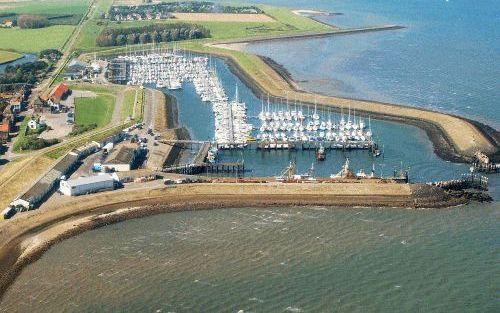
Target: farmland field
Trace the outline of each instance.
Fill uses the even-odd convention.
[[[90,0],[27,0],[23,1],[15,0],[0,0],[0,12],[5,12],[39,14],[83,14],[87,10]]]
[[[78,39],[77,48],[83,51],[94,51],[103,50],[103,48],[96,47],[96,38],[103,29],[108,28],[120,28],[137,27],[161,23],[174,23],[185,22],[199,24],[209,29],[211,34],[212,39],[222,39],[245,38],[257,36],[296,32],[317,31],[328,31],[333,29],[331,27],[308,18],[294,14],[291,10],[272,6],[259,6],[267,14],[262,16],[266,17],[267,22],[259,21],[234,21],[234,18],[241,14],[223,14],[231,17],[231,21],[209,21],[205,19],[193,20],[186,20],[174,19],[160,20],[124,21],[120,23],[100,20],[96,19],[100,12],[106,12],[109,8],[110,0],[105,0],[107,1],[99,2],[94,14],[94,19],[90,21],[83,30]]]
[[[8,51],[4,51],[0,50],[0,64],[1,64],[13,61],[23,57],[23,55],[18,53]]]
[[[225,22],[272,22],[275,20],[268,15],[262,14],[241,14],[219,13],[174,13],[172,14],[177,20],[188,21],[202,21]]]
[[[112,115],[114,107],[114,97],[109,95],[99,95],[95,98],[75,98],[75,124],[82,125],[89,125],[94,123],[97,124],[97,127],[101,127],[105,126],[110,122]]]
[[[21,52],[37,53],[45,49],[53,48],[58,49],[62,47],[70,35],[76,27],[68,25],[57,25],[36,29],[5,28],[0,28],[0,41],[2,44],[2,48],[6,49],[10,49]]]

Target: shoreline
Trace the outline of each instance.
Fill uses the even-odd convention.
[[[314,104],[314,98],[318,98],[317,106],[324,108],[329,108],[340,113],[341,107],[345,109],[349,106],[356,109],[357,113],[366,117],[369,115],[377,119],[392,121],[415,126],[425,131],[433,146],[435,153],[443,160],[460,163],[470,163],[476,150],[481,150],[494,158],[500,158],[500,133],[492,127],[460,116],[434,111],[428,109],[361,99],[346,98],[321,94],[302,90],[293,80],[286,69],[275,61],[269,62],[269,57],[255,56],[270,70],[273,77],[267,78],[281,87],[283,92],[294,93],[299,96],[298,101],[309,105]],[[254,77],[240,65],[233,55],[220,52],[201,52],[205,54],[213,54],[223,59],[228,65],[231,71],[242,80],[255,95],[269,94],[272,101],[283,98],[282,95],[276,96],[269,85],[263,86],[261,81]],[[467,130],[468,134],[464,135],[462,132],[451,135],[448,128]],[[457,139],[467,147],[460,148]],[[396,110],[402,111],[406,114],[397,114]],[[453,122],[462,127],[453,127]],[[431,115],[432,118],[423,115],[426,114]],[[449,119],[449,121],[442,121],[442,119]],[[448,129],[443,128],[444,124]]]
[[[370,115],[377,119],[397,122],[407,124],[424,130],[432,143],[434,152],[441,158],[448,161],[460,163],[470,162],[470,158],[465,158],[455,150],[451,141],[444,131],[435,125],[424,120],[399,118],[395,116],[383,114],[371,113]],[[481,122],[450,113],[437,112],[465,120],[477,128],[481,133],[485,137],[496,146],[500,148],[500,132],[488,125]],[[289,84],[290,87],[300,92],[308,92],[300,88],[293,78],[290,72],[282,65],[278,63],[271,58],[258,55],[261,59]],[[390,106],[395,104],[386,103],[372,100],[334,96],[335,98],[358,101],[367,101]],[[500,162],[500,149],[497,149],[496,153],[489,155],[493,162]],[[430,112],[436,112],[425,108],[414,107],[418,109]],[[317,92],[309,92],[319,95],[329,97],[331,96]],[[332,108],[338,112],[341,111],[337,108]],[[331,107],[318,104],[321,107]]]
[[[363,182],[359,181],[327,184],[230,184],[203,184],[183,185],[175,188],[161,187],[154,189],[138,189],[107,192],[68,199],[62,203],[26,213],[3,224],[0,233],[5,239],[0,244],[0,272],[5,274],[0,275],[0,301],[23,268],[39,259],[51,246],[63,240],[92,229],[131,219],[166,213],[227,208],[247,208],[315,206],[339,207],[345,209],[361,207],[408,208],[444,208],[462,205],[468,203],[467,199],[450,197],[439,188],[420,184],[410,185],[406,184]]]
[[[318,21],[317,22],[331,27],[334,30],[328,31],[324,31],[300,33],[285,34],[279,35],[259,37],[253,37],[241,39],[225,40],[209,43],[210,46],[217,47],[226,47],[236,44],[244,44],[262,42],[270,41],[293,40],[328,37],[333,36],[349,35],[353,34],[371,32],[398,30],[405,29],[405,26],[392,24],[390,25],[386,25],[367,27],[340,29],[333,25]]]
[[[6,65],[10,65],[9,64],[19,60],[25,58],[25,55],[23,54],[19,54],[21,55],[15,58],[6,60],[7,61],[0,62],[0,66]],[[6,52],[10,52],[12,51],[7,51],[3,50]],[[16,52],[11,52],[14,53]]]

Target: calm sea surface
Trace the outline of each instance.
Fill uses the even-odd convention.
[[[497,202],[443,210],[304,208],[239,209],[176,213],[129,221],[88,232],[54,246],[41,259],[24,270],[0,304],[0,312],[236,312],[404,312],[498,312],[498,270],[500,177],[490,176],[490,190]],[[409,26],[407,30],[248,46],[250,51],[270,56],[287,67],[304,88],[334,95],[380,100],[432,108],[480,119],[498,127],[500,118],[498,83],[499,72],[498,7],[494,1],[388,1],[311,1],[253,1],[342,12],[346,15],[321,18],[327,22],[346,27],[388,23],[397,23]],[[374,159],[366,152],[329,151],[326,162],[315,164],[317,174],[323,176],[336,172],[348,156],[354,169],[376,167],[377,174],[390,174],[394,168],[410,167],[410,177],[415,181],[455,178],[468,170],[467,166],[443,161],[436,156],[424,132],[411,126],[372,120],[372,127],[378,140],[384,147],[384,156]],[[299,172],[307,171],[315,157],[309,152],[260,153],[246,151],[222,153],[222,161],[244,159],[250,175],[276,175],[291,160],[296,160]],[[213,118],[211,107],[199,101],[192,85],[185,84],[183,91],[172,93],[178,98],[181,124],[186,125],[195,139],[211,139],[213,135]],[[260,101],[233,75],[221,60],[213,60],[227,92],[232,97],[236,83],[252,117],[260,111]]]
[[[407,26],[405,30],[360,34],[317,39],[251,44],[247,49],[252,52],[271,57],[286,67],[303,88],[333,95],[407,104],[454,113],[481,120],[500,128],[499,82],[500,72],[500,37],[497,25],[500,21],[500,7],[497,0],[470,1],[466,0],[411,0],[407,1],[393,0],[332,0],[306,1],[267,0],[263,2],[296,7],[315,8],[345,13],[341,16],[322,17],[321,20],[342,27],[356,27],[369,25],[396,24]]]
[[[56,245],[38,261],[24,270],[2,301],[0,312],[252,312],[498,312],[498,220],[500,211],[497,204],[441,210],[309,208],[236,209],[174,213],[130,221],[87,232]]]

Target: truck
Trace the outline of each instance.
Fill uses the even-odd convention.
[[[10,206],[8,207],[1,212],[3,219],[9,219],[14,216],[17,212],[17,210],[14,206]]]

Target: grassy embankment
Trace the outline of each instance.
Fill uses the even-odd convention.
[[[0,50],[0,65],[6,63],[14,61],[23,57],[23,55],[21,54],[9,51],[6,51]]]
[[[142,110],[142,91],[138,88],[131,89],[126,89],[124,93],[124,101],[122,107],[121,114],[122,120],[126,120],[129,116],[135,119],[140,118]]]

